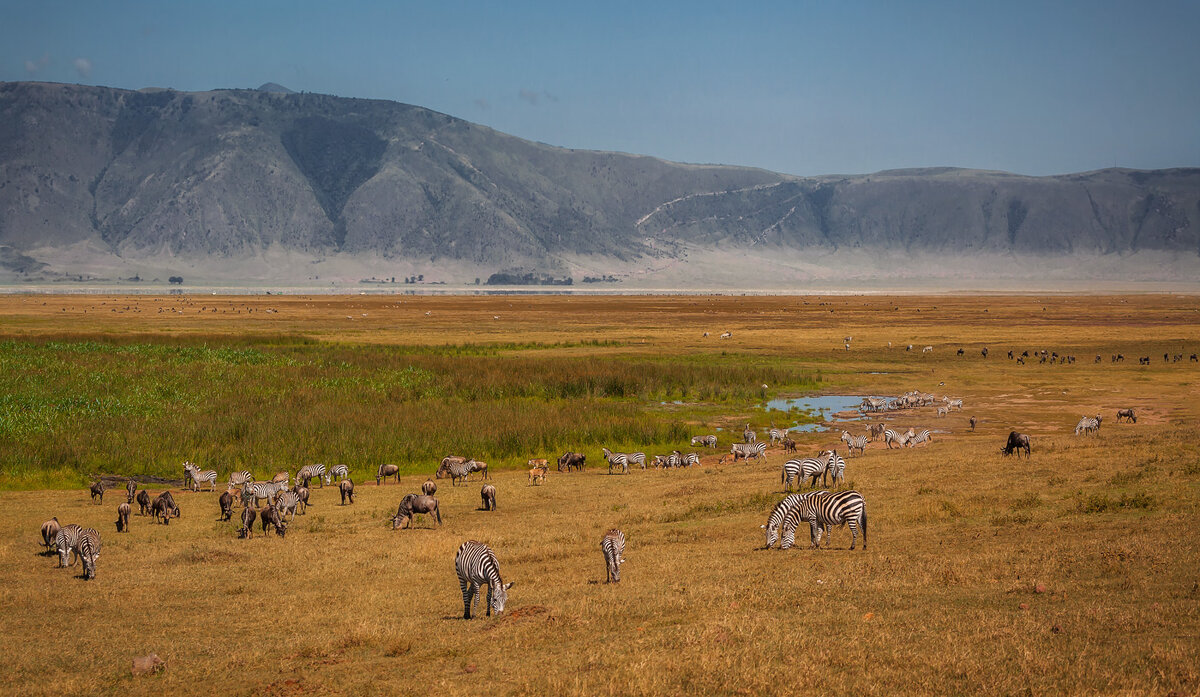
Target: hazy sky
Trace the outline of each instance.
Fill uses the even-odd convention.
[[[218,2],[0,2],[0,81],[40,80],[135,88],[155,86],[192,90],[280,83],[292,89],[418,104],[529,139],[562,146],[643,153],[674,160],[748,165],[803,175],[868,172],[891,168],[945,165],[1049,174],[1119,166],[1146,168],[1200,165],[1200,1],[1188,2],[717,2],[443,2],[439,3],[258,1]]]

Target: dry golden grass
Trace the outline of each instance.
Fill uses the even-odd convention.
[[[479,486],[438,485],[445,525],[392,532],[386,523],[404,493],[418,491],[423,475],[378,487],[356,470],[358,503],[339,507],[335,488],[315,489],[311,511],[297,518],[287,536],[236,540],[234,523],[217,523],[217,494],[176,492],[184,516],[165,528],[135,515],[131,534],[114,532],[119,490],[92,506],[85,490],[5,492],[0,510],[0,634],[11,641],[2,690],[14,694],[359,694],[413,692],[530,694],[1009,693],[1194,694],[1200,687],[1200,537],[1200,454],[1197,395],[1200,301],[1191,297],[520,298],[189,298],[189,302],[243,313],[102,313],[99,307],[180,303],[180,298],[0,297],[0,325],[7,336],[54,337],[69,333],[119,340],[141,333],[167,333],[221,344],[251,333],[305,334],[327,342],[428,344],[619,339],[626,344],[540,349],[562,355],[718,356],[723,351],[821,372],[831,392],[894,393],[913,388],[965,398],[966,411],[935,420],[932,407],[889,417],[889,423],[950,430],[927,447],[888,452],[877,444],[847,462],[847,483],[864,494],[870,518],[868,550],[849,552],[849,532],[839,529],[829,550],[763,551],[760,526],[780,493],[781,452],[772,450],[766,463],[717,466],[713,455],[693,470],[607,476],[593,451],[586,473],[550,473],[544,486],[527,486],[524,472],[496,472],[499,511],[479,512]],[[452,560],[458,544],[473,537],[494,546],[506,581],[515,581],[505,616],[464,622]],[[39,555],[38,526],[51,515],[101,530],[104,546],[94,582]],[[610,527],[622,527],[629,541],[620,585],[605,585],[599,538]],[[1013,365],[1003,351],[1042,348],[1077,355],[1074,366]],[[1033,436],[1033,459],[1003,458],[997,450],[1013,427]],[[129,660],[153,651],[170,662],[163,675],[132,678]],[[1096,438],[1069,435],[1079,416],[1101,411],[1107,418]],[[835,444],[836,433],[802,435],[802,454]],[[1137,407],[1139,424],[1115,424],[1115,408]],[[1183,363],[1163,363],[1162,352],[1186,353]],[[245,309],[279,308],[260,320]]]

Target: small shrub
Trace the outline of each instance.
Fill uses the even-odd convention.
[[[1035,491],[1018,497],[1011,502],[1010,507],[1013,511],[1035,508],[1041,505],[1041,500],[1039,496]]]
[[[1156,505],[1154,498],[1148,494],[1139,492],[1132,494],[1122,494],[1119,498],[1113,499],[1104,494],[1094,494],[1085,498],[1080,494],[1076,494],[1076,511],[1085,514],[1100,513],[1122,509],[1141,509],[1146,510],[1153,509]]]

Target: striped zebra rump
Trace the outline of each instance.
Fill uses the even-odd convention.
[[[701,464],[700,463],[700,458],[697,453],[689,453],[685,455],[684,454],[682,464],[685,467],[689,467]]]
[[[679,451],[675,451],[666,458],[666,465],[671,468],[677,468],[681,466],[683,462],[683,458]]]
[[[298,493],[291,491],[284,491],[279,493],[275,500],[275,508],[281,517],[291,513],[291,519],[294,519],[300,500]]]
[[[845,460],[834,451],[830,455],[827,466],[827,470],[829,474],[829,479],[832,486],[837,486],[839,481],[844,483],[844,478]]]
[[[856,491],[833,492],[821,491],[814,494],[788,512],[783,523],[785,537],[790,527],[793,533],[801,520],[810,523],[812,549],[818,549],[824,532],[829,532],[833,526],[849,525],[852,536],[851,550],[855,548],[859,529],[862,530],[864,551],[867,544],[867,519],[863,497]]]
[[[618,529],[610,529],[603,537],[600,546],[606,562],[608,583],[620,583],[620,565],[625,562],[623,555],[625,544],[625,537],[622,531]]]
[[[902,448],[907,442],[907,434],[903,434],[891,429],[887,429],[883,432],[885,445],[890,449],[892,448],[892,443],[895,443]]]
[[[101,545],[99,532],[92,528],[88,528],[82,532],[76,546],[76,552],[82,563],[84,572],[83,577],[88,580],[94,579],[96,571],[96,562],[100,554]]]
[[[254,478],[249,471],[239,471],[235,472],[231,472],[229,476],[228,488],[232,488],[244,486],[246,484],[254,481]]]
[[[642,452],[635,452],[627,454],[628,463],[633,464],[638,464],[644,471],[646,468],[646,455]]]
[[[928,429],[924,429],[918,432],[909,431],[914,434],[908,439],[907,445],[911,447],[922,443],[927,444],[932,442],[932,437],[931,433]]]
[[[60,561],[59,567],[67,567],[73,565],[74,561],[72,555],[84,531],[78,524],[71,524],[61,527],[55,537],[55,547],[58,553]]]
[[[493,551],[486,544],[469,539],[459,547],[455,559],[455,566],[461,589],[464,607],[464,619],[471,619],[471,612],[478,599],[478,591],[483,584],[488,585],[487,605],[487,615],[503,612],[507,597],[507,591],[514,583],[504,584],[499,573],[498,562]]]
[[[781,429],[771,428],[769,431],[770,443],[781,442],[788,436],[790,429]]]
[[[465,484],[469,476],[473,471],[473,461],[452,462],[447,465],[447,472],[452,480],[452,488],[460,479]]]
[[[273,504],[276,496],[279,492],[286,489],[286,482],[251,482],[245,485],[242,490],[242,499],[244,504],[248,505],[252,504],[257,505],[258,500],[264,499]]]
[[[326,467],[322,464],[314,464],[301,467],[296,476],[296,482],[308,488],[310,481],[314,478],[320,479],[322,489],[328,477]]]

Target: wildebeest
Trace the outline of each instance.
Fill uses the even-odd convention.
[[[239,531],[239,538],[252,538],[252,527],[256,518],[256,510],[252,507],[248,506],[242,511],[241,518],[243,524]]]
[[[131,504],[134,502],[135,492],[137,488],[137,484],[132,479],[128,479],[126,486],[127,495],[127,499],[126,503]]]
[[[61,527],[56,516],[42,524],[40,531],[43,539],[43,544],[46,549],[47,554],[51,553],[55,544],[56,537]]]
[[[1133,408],[1129,408],[1117,410],[1116,422],[1120,422],[1124,418],[1134,423],[1137,423],[1137,418]]]
[[[435,494],[437,490],[437,484],[431,479],[427,479],[422,485],[421,489],[423,494],[431,496]]]
[[[339,482],[339,490],[341,497],[341,505],[346,505],[348,500],[350,504],[354,504],[354,486],[352,481],[348,478]]]
[[[981,354],[983,358],[987,358],[988,356],[989,351],[987,347],[985,347],[981,350]]]
[[[292,490],[297,496],[299,511],[301,515],[306,515],[306,509],[309,504],[310,492],[309,488],[299,485],[295,485]]]
[[[970,430],[974,431],[977,423],[976,417],[972,416],[969,419]]]
[[[1030,457],[1030,440],[1028,435],[1019,433],[1015,431],[1011,431],[1008,437],[1006,446],[1001,450],[1004,455],[1011,455],[1015,451],[1020,457],[1020,450],[1024,450],[1027,458]]]
[[[289,473],[285,471],[281,471],[276,474],[272,479],[272,483],[282,483],[286,486],[290,481],[291,477]]]
[[[435,497],[422,495],[408,494],[402,499],[396,515],[392,518],[393,530],[406,528],[410,526],[416,514],[433,514],[440,526],[442,522],[438,501]]]
[[[88,488],[93,502],[96,502],[97,497],[99,497],[99,503],[102,504],[103,500],[103,496],[106,488],[104,483],[102,480],[94,483]]]
[[[221,513],[221,521],[229,521],[231,518],[233,510],[233,504],[235,499],[232,490],[227,490],[219,497],[219,502]]]
[[[586,456],[578,452],[567,452],[558,458],[558,471],[562,472],[564,469],[569,472],[573,469],[583,470],[586,463]]]
[[[131,506],[127,503],[121,503],[118,508],[118,518],[116,521],[116,527],[118,532],[129,532],[129,519],[131,511]]]
[[[179,508],[176,504],[170,491],[165,491],[156,498],[151,506],[151,514],[158,519],[161,524],[169,524],[169,520],[172,518],[180,517],[181,513]]]
[[[786,453],[793,453],[797,451],[797,442],[790,438],[785,438],[783,441],[783,446]]]
[[[398,466],[391,464],[381,464],[378,469],[376,478],[378,486],[383,478],[394,477],[398,485],[399,481]]]
[[[482,461],[472,459],[467,461],[466,465],[470,467],[470,472],[480,472],[483,479],[489,479],[488,464]]]
[[[872,440],[876,440],[883,435],[887,425],[880,423],[876,424],[871,424],[867,426],[867,433],[871,438]]]
[[[268,506],[261,509],[258,513],[261,524],[262,530],[266,534],[268,525],[273,526],[277,534],[281,537],[285,536],[287,529],[287,523],[279,512],[274,507]]]
[[[494,486],[490,484],[485,484],[481,489],[482,510],[492,511],[496,511],[496,490]]]
[[[136,496],[136,500],[140,507],[139,515],[146,515],[150,513],[151,502],[149,494],[146,490],[140,490]]]

